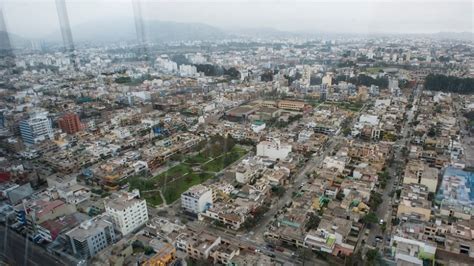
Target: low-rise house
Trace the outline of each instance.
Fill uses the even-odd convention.
[[[397,236],[394,236],[392,240],[393,251],[395,260],[397,263],[397,265],[424,265],[423,262],[424,259],[434,261],[437,248],[436,247],[417,240],[409,239]]]

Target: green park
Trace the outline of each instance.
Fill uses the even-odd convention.
[[[211,178],[215,177],[227,167],[242,158],[249,151],[243,147],[235,144],[233,138],[227,138],[215,136],[201,143],[192,151],[187,154],[182,154],[166,163],[171,166],[165,171],[155,176],[151,177],[138,176],[129,179],[130,189],[139,189],[142,195],[150,205],[157,206],[165,203],[170,204],[179,199],[181,194],[192,186],[202,183]]]

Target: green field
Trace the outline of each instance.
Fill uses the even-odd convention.
[[[371,68],[367,68],[366,71],[367,72],[370,74],[375,74],[379,73],[380,70],[384,70],[382,68],[378,67],[373,67]]]
[[[166,184],[166,186],[163,190],[163,194],[167,203],[171,203],[179,199],[181,194],[186,191],[190,187],[202,183],[215,175],[207,173],[195,173],[193,172],[181,178],[173,181]]]
[[[226,151],[223,147],[220,152],[215,148],[211,151],[207,149],[192,156],[188,156],[183,162],[152,178],[146,179],[140,177],[136,177],[129,180],[130,189],[136,188],[140,190],[143,196],[149,204],[156,206],[162,204],[163,200],[158,192],[161,189],[167,205],[179,199],[181,194],[186,191],[189,187],[202,183],[211,178],[231,164],[238,160],[247,153],[247,150],[237,146],[232,145],[231,149]],[[197,166],[199,169],[192,169]]]
[[[203,171],[212,172],[218,172],[225,168],[242,157],[244,155],[248,152],[247,151],[241,148],[234,146],[231,151],[217,158],[216,158],[209,162],[202,165],[201,164],[201,168]]]

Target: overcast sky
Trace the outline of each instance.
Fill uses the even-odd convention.
[[[443,31],[464,31],[473,32],[473,5],[471,1],[444,1],[396,0],[392,1],[380,0],[365,1],[349,0],[344,1],[260,0],[221,1],[141,0],[145,19],[181,22],[199,22],[222,28],[250,28],[271,27],[280,30],[314,32],[357,33],[431,33]],[[54,0],[0,0],[0,6],[3,10],[7,26],[9,31],[30,38],[39,38],[58,30],[58,19]],[[129,19],[133,18],[132,0],[66,0],[71,26],[93,21],[100,27],[100,20],[106,20]]]

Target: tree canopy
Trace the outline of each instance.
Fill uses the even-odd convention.
[[[440,74],[429,74],[425,79],[425,88],[429,90],[458,93],[463,94],[470,94],[474,93],[474,78],[461,78],[453,76],[448,76]]]

